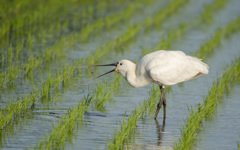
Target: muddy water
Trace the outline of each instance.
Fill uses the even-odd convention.
[[[126,147],[133,149],[172,149],[173,141],[177,140],[180,134],[179,126],[183,124],[183,118],[186,118],[187,111],[187,106],[194,106],[202,101],[202,95],[206,95],[216,77],[221,75],[221,69],[232,61],[240,52],[240,32],[230,38],[223,41],[220,47],[216,49],[214,55],[204,60],[210,65],[210,73],[197,79],[186,82],[180,86],[176,85],[172,86],[173,91],[167,94],[167,116],[165,126],[162,122],[162,111],[160,111],[157,122],[148,116],[138,121],[135,136],[131,142]],[[107,142],[107,138],[111,139],[113,131],[118,128],[124,114],[128,114],[145,99],[148,97],[148,93],[151,89],[151,85],[141,88],[136,89],[129,86],[123,79],[119,90],[115,96],[105,106],[103,111],[98,111],[90,107],[88,112],[85,113],[83,121],[74,132],[70,144],[66,144],[66,149],[104,149]],[[51,129],[53,122],[57,122],[62,115],[86,94],[94,89],[95,83],[90,83],[88,88],[80,86],[82,82],[80,79],[75,81],[76,86],[71,86],[63,90],[59,95],[57,104],[41,104],[37,105],[35,110],[13,127],[13,134],[8,137],[3,145],[3,149],[19,149],[28,148],[36,145],[38,141],[45,137]],[[218,109],[216,117],[206,122],[206,126],[200,134],[200,140],[194,149],[236,149],[240,134],[238,124],[239,109],[238,108],[240,102],[236,100],[239,96],[239,87],[235,87],[229,95],[224,98],[224,102]],[[212,1],[209,0],[202,1],[191,1],[185,8],[172,18],[169,18],[160,31],[151,32],[147,35],[142,33],[133,44],[129,45],[125,53],[113,53],[108,62],[114,62],[120,59],[125,58],[132,60],[137,60],[140,56],[140,48],[151,48],[168,29],[177,25],[181,22],[185,22],[190,20],[196,16],[202,10],[202,6]],[[238,0],[231,0],[223,10],[214,16],[214,24],[209,26],[199,28],[195,27],[190,29],[185,36],[176,40],[171,49],[180,49],[189,55],[199,48],[201,44],[208,40],[217,28],[223,26],[229,21],[240,14],[238,7],[240,5]],[[69,60],[83,57],[86,53],[85,51],[90,48],[94,50],[97,44],[78,45],[76,49],[72,51],[68,58]],[[117,31],[110,33],[105,36],[121,33]],[[6,100],[11,96],[2,97],[2,102]],[[98,72],[103,72],[108,69],[99,69]],[[104,79],[110,79],[113,75],[109,75]],[[23,94],[28,88],[18,92]],[[51,67],[57,66],[57,63]]]

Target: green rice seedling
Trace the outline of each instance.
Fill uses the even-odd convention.
[[[22,67],[24,71],[24,76],[28,76],[31,75],[31,74],[35,68],[39,66],[41,64],[42,64],[43,61],[42,58],[38,57],[40,58],[38,58],[31,56],[28,58],[28,62],[24,64],[23,65]]]
[[[153,18],[147,18],[146,20],[145,27],[145,31],[147,31],[152,28],[153,25],[156,29],[160,29],[159,28],[165,19],[169,17],[175,13],[175,11],[176,11],[189,1],[190,0],[175,0],[171,2],[170,2],[166,8],[159,10]]]
[[[159,42],[157,45],[157,49],[170,49],[171,46],[174,40],[181,36],[181,35],[187,31],[187,24],[180,24],[178,28],[177,29],[171,30],[168,32],[167,39]]]
[[[209,55],[212,54],[213,50],[213,48],[214,48],[220,45],[221,40],[222,32],[221,30],[217,30],[215,33],[214,37],[209,40],[199,48],[201,49],[197,51],[197,54],[195,54],[198,58],[202,58],[203,59],[204,57]]]
[[[64,46],[64,43],[60,44],[61,43],[57,43],[55,44],[51,47],[50,48],[46,48],[46,49],[43,54],[44,61],[47,63],[53,62],[54,60],[58,58],[58,56],[61,56],[63,51],[63,47],[61,46]]]
[[[89,36],[92,31],[97,30],[101,30],[99,29],[103,28],[103,26],[104,24],[102,19],[99,19],[96,23],[91,25],[88,25],[84,28],[85,29],[81,31],[85,31],[80,35],[82,35],[81,38],[81,42],[87,41],[85,40],[88,39]]]
[[[24,40],[21,41],[23,42],[17,42],[16,45],[15,51],[16,55],[15,53],[16,61],[20,60],[19,59],[19,56],[20,50],[21,52],[24,46]]]
[[[50,96],[51,88],[53,84],[53,79],[51,75],[52,74],[49,74],[45,82],[44,82],[42,78],[41,82],[41,86],[40,99],[43,101],[41,102],[45,102],[45,100],[49,100],[50,98]]]
[[[13,52],[13,48],[11,43],[10,46],[7,53],[8,53],[8,65],[11,66],[12,65],[13,57],[14,57],[13,54],[14,56]]]
[[[225,5],[228,1],[226,0],[214,0],[210,5],[206,5],[204,9],[202,14],[198,17],[198,21],[201,22],[206,23],[204,24],[209,24],[213,23],[213,13],[217,10],[224,7]]]
[[[120,17],[115,16],[111,16],[111,19],[110,17],[105,20],[108,22],[106,29],[108,30],[112,25],[113,25],[120,21],[122,23],[126,22],[128,19],[132,17],[136,14],[142,13],[141,12],[141,4],[142,6],[145,2],[144,7],[149,6],[153,4],[154,0],[152,0],[147,2],[145,1],[140,1],[142,2],[138,1],[137,3],[128,5],[129,7],[125,9],[126,10],[122,13],[121,13]]]
[[[106,100],[110,100],[112,96],[118,87],[120,83],[121,77],[122,76],[117,75],[113,75],[113,80],[109,82],[108,83],[105,79],[104,82],[100,84],[98,81],[97,85],[94,90],[94,99],[95,105],[94,103],[95,108],[97,108],[99,110],[103,110],[103,108],[104,104],[108,101]]]
[[[7,106],[5,108],[1,108],[0,111],[0,132],[8,125],[13,123],[15,118],[19,117],[20,115],[24,115],[24,113],[33,107],[38,94],[37,92],[24,96],[23,98],[16,101],[9,101]],[[2,135],[1,133],[0,135]]]
[[[62,75],[58,74],[56,74],[55,77],[54,81],[54,85],[53,86],[55,90],[57,90],[60,83],[61,83],[62,79]]]
[[[6,84],[7,84],[7,80],[6,76],[7,78],[7,73],[5,72],[1,72],[0,75],[0,86],[3,90],[4,89]]]
[[[237,18],[230,22],[222,29],[223,35],[223,37],[229,37],[230,35],[239,31],[239,26],[238,26],[240,22],[240,16],[237,17]]]
[[[106,101],[107,100],[111,98],[113,93],[112,92],[108,87],[108,85],[107,81],[104,81],[104,82],[100,84],[98,81],[97,85],[94,90],[94,102],[95,102],[94,106],[99,110],[103,110],[103,105]]]
[[[83,114],[87,111],[89,106],[91,105],[92,99],[92,94],[88,94],[88,96],[81,99],[78,104],[77,104],[66,112],[60,119],[58,123],[56,121],[54,124],[51,130],[51,133],[45,137],[40,141],[38,143],[35,147],[35,149],[59,149],[64,147],[64,142],[67,141],[71,141],[71,137],[73,134],[74,129],[76,128],[77,124],[81,123],[81,122],[83,118]]]
[[[34,40],[32,35],[30,34],[28,34],[27,43],[27,47],[28,51],[32,51],[33,44]]]
[[[149,116],[152,116],[153,115],[157,105],[157,100],[160,96],[161,95],[159,91],[159,88],[154,86],[154,85],[153,83],[151,91],[149,93],[149,97],[147,101],[148,105],[148,112]]]
[[[120,75],[116,74],[113,75],[113,79],[110,84],[109,86],[111,90],[112,89],[113,92],[117,91],[118,87],[119,89],[120,82],[122,78]]]
[[[14,84],[13,83],[13,80],[18,77],[20,71],[19,67],[13,65],[9,67],[8,66],[7,74],[5,74],[6,76],[7,82],[4,83],[8,83],[10,85]],[[5,86],[7,84],[4,85],[2,86]]]
[[[136,37],[136,35],[140,32],[141,28],[141,24],[134,24],[132,25],[125,31],[123,35],[117,38],[114,44],[114,47],[113,48],[117,50],[117,49],[121,49],[121,46],[124,45],[125,45],[130,41]]]
[[[212,54],[214,52],[214,48],[218,47],[221,43],[221,40],[225,37],[229,37],[231,34],[236,33],[240,30],[239,24],[240,22],[240,17],[236,18],[238,19],[235,19],[227,24],[227,25],[222,28],[220,28],[215,32],[213,37],[201,46],[200,49],[194,54],[198,57],[204,59],[204,57],[205,57]]]
[[[72,76],[75,69],[74,67],[69,67],[71,66],[67,64],[67,65],[64,66],[62,76],[63,74],[62,79],[62,84],[63,86],[67,85],[67,82],[68,84],[71,76]]]
[[[2,55],[1,60],[1,65],[3,68],[5,60],[4,53],[2,53],[1,57]]]
[[[209,118],[214,114],[217,108],[217,105],[223,101],[222,97],[223,98],[224,94],[230,91],[229,89],[233,88],[233,86],[240,83],[240,56],[234,60],[232,64],[227,67],[224,70],[221,77],[217,78],[217,79],[213,84],[207,95],[203,98],[203,103],[201,104],[199,103],[195,109],[192,106],[189,110],[188,118],[184,120],[184,126],[180,129],[181,131],[181,136],[179,140],[179,141],[174,143],[174,149],[180,150],[181,149],[190,149],[194,144],[195,143],[197,134],[201,127],[201,125],[204,120],[204,119]]]
[[[75,73],[75,68],[81,64],[82,60],[81,58],[80,60],[76,60],[74,61],[72,66],[68,65],[70,64],[66,64],[62,67],[61,68],[63,69],[58,68],[56,73],[52,76],[52,84],[54,89],[55,89],[56,91],[61,83],[63,88],[65,86],[73,79],[74,71]],[[81,77],[81,74],[80,75]]]
[[[106,145],[106,149],[124,149],[124,143],[129,143],[127,142],[131,139],[132,135],[134,132],[135,131],[138,119],[142,118],[145,114],[144,115],[145,106],[147,106],[146,101],[143,101],[141,105],[137,108],[135,108],[133,112],[128,115],[128,121],[126,121],[126,117],[124,115],[123,120],[120,124],[120,129],[118,128],[113,134],[112,140],[108,140],[108,144]]]
[[[16,128],[17,125],[19,127],[23,125],[21,124],[20,123],[33,118],[33,114],[32,109],[29,109],[23,113],[20,113],[20,115],[17,115],[12,118],[13,121],[5,126],[0,132],[0,147],[3,147],[3,144],[4,146],[8,138],[13,136],[13,135],[19,131],[19,128]]]

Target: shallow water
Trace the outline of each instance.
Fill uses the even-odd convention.
[[[167,94],[167,118],[164,126],[162,122],[162,110],[159,112],[158,121],[154,121],[152,117],[145,117],[137,122],[137,127],[135,136],[126,147],[130,149],[172,149],[173,142],[179,138],[180,134],[179,126],[183,125],[183,120],[188,112],[187,106],[194,106],[202,101],[202,96],[206,95],[216,77],[221,75],[222,68],[231,62],[234,58],[240,54],[239,44],[240,32],[222,42],[220,47],[216,49],[214,55],[204,60],[210,67],[210,73],[194,80],[186,82],[180,85],[176,85],[172,86],[173,91]],[[84,114],[83,121],[74,132],[70,143],[66,143],[65,149],[104,149],[107,143],[107,139],[111,139],[113,133],[119,126],[126,111],[127,115],[147,97],[152,85],[137,89],[130,87],[122,78],[119,90],[114,96],[111,101],[104,105],[104,111],[98,111],[90,107],[88,111]],[[3,144],[2,149],[21,149],[33,147],[50,132],[54,121],[58,122],[60,117],[65,113],[67,109],[72,107],[85,95],[94,89],[95,83],[93,82],[88,85],[89,90],[81,86],[82,80],[75,80],[76,87],[71,85],[60,92],[57,103],[49,104],[40,104],[36,105],[36,109],[25,118],[20,120],[19,123],[14,125],[11,133]],[[207,121],[199,136],[200,140],[194,148],[197,149],[236,149],[238,140],[240,142],[239,121],[240,112],[238,108],[239,87],[235,87],[224,99],[222,104],[218,108],[216,116],[211,120]],[[133,60],[137,60],[141,56],[140,49],[150,48],[157,43],[159,39],[166,31],[182,22],[190,21],[193,18],[202,10],[202,6],[212,1],[209,0],[198,1],[194,0],[187,5],[178,14],[171,17],[165,22],[161,30],[156,30],[147,34],[141,33],[134,43],[129,45],[124,53],[113,53],[106,62],[115,62],[123,58]],[[229,21],[240,14],[240,10],[237,9],[240,4],[239,0],[233,0],[228,2],[224,9],[214,15],[214,24],[204,27],[197,28],[198,26],[190,29],[184,37],[178,38],[170,49],[180,49],[189,55],[199,48],[201,44],[208,40],[216,29],[223,26]],[[101,37],[94,39],[91,43],[84,45],[77,45],[75,49],[70,52],[67,59],[57,64],[51,64],[52,68],[71,60],[80,58],[87,54],[89,49],[94,50],[96,46],[104,42]],[[19,95],[23,95],[27,91],[31,89],[34,83],[29,82],[29,85],[19,85],[16,91],[11,92],[1,93],[1,106],[3,108],[9,98],[15,98]],[[121,30],[109,32],[103,35],[109,38],[113,35],[121,33],[126,27],[125,25]],[[103,72],[108,69],[99,69],[96,73]],[[141,18],[141,16],[137,16],[133,22]],[[113,75],[109,75],[104,78],[109,79]],[[37,80],[35,84],[38,85],[41,80]],[[156,5],[153,11],[156,11],[158,7]]]
[[[240,112],[238,106],[240,105],[239,96],[240,87],[238,86],[231,90],[231,94],[225,97],[223,102],[222,104],[218,106],[218,109],[216,115],[210,120],[206,121],[204,129],[201,132],[199,136],[200,139],[197,144],[196,149],[212,150],[213,149],[223,149],[221,150],[228,149],[237,149],[237,143],[239,143],[240,139],[240,125],[239,127],[240,121]]]

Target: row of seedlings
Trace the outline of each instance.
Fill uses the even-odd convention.
[[[11,65],[11,62],[8,68],[4,74],[0,76],[5,78],[1,79],[5,81],[1,83],[0,87],[4,88],[6,84],[13,84],[7,80],[9,75],[10,77],[12,69],[13,70],[20,71],[21,69],[26,70],[32,70],[38,66],[39,66],[44,62],[48,62],[49,64],[49,60],[53,61],[55,59],[53,58],[62,57],[63,55],[63,48],[68,49],[78,41],[78,39],[84,40],[88,39],[85,37],[89,37],[88,33],[86,36],[87,31],[88,28],[92,31],[96,31],[97,33],[96,29],[93,30],[93,28],[89,28],[90,27],[98,26],[98,21],[97,21],[92,24],[86,26],[86,30],[82,30],[85,32],[81,32],[81,34],[76,33],[62,38],[55,42],[55,44],[44,50],[44,56],[41,57],[41,54],[38,53],[33,56],[30,56],[29,60],[24,64],[20,67],[17,65]],[[133,8],[131,4],[125,12],[109,15],[111,16],[107,16],[105,20],[103,25],[106,26],[111,26],[115,23],[117,23],[118,22],[106,21],[109,20],[114,20],[111,18],[115,18],[117,16],[122,19],[125,15],[130,17],[135,10],[139,8],[138,6],[134,7]],[[8,60],[8,62],[12,61],[14,58],[18,58],[20,56],[18,56],[20,48],[22,48],[22,44],[16,47],[16,55],[15,57],[11,46],[9,49],[9,51],[7,59],[5,59],[4,54],[2,58],[2,63],[7,60]],[[62,44],[66,41],[68,41],[67,45],[69,47],[65,47],[67,46]],[[29,64],[30,60],[35,60],[35,63],[33,63]],[[17,71],[13,77],[17,77],[18,72]],[[24,71],[28,73],[25,75],[30,75],[28,74],[32,71]],[[37,59],[31,58],[33,57],[38,57]],[[60,51],[56,51],[54,50],[59,50],[57,49],[61,49]],[[127,18],[125,16],[125,21],[126,19]]]
[[[26,36],[29,31],[34,32],[36,36],[38,32],[43,31],[47,28],[58,28],[60,24],[64,24],[60,17],[70,18],[68,19],[72,29],[72,23],[70,23],[73,19],[76,25],[76,21],[82,26],[83,26],[96,18],[101,17],[100,14],[105,14],[108,10],[108,14],[109,13],[111,6],[116,3],[121,5],[124,1],[116,1],[118,2],[110,1],[112,2],[107,1],[103,1],[99,2],[95,1],[88,2],[87,4],[82,1],[77,2],[73,1],[48,1],[44,2],[40,1],[36,1],[27,3],[21,8],[21,3],[14,4],[8,1],[5,1],[3,6],[7,11],[3,17],[6,18],[1,26],[2,30],[0,37],[2,38],[1,43],[9,43],[9,36],[14,37],[14,39],[19,39],[22,37]],[[113,11],[117,10],[117,6],[116,8]]]

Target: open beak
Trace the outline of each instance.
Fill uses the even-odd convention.
[[[93,78],[93,79],[88,80],[87,82],[82,85],[85,85],[91,81],[92,81],[103,76],[112,72],[116,72],[119,73],[119,69],[118,71],[115,67],[115,69],[109,71],[103,74]],[[82,66],[76,68],[76,69],[80,68],[91,67],[106,66],[117,66],[118,62],[116,63],[108,64],[100,65],[96,65]]]

